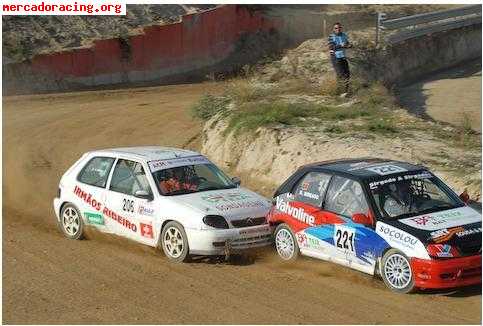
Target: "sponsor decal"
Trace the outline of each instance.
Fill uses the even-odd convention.
[[[298,193],[302,196],[316,200],[319,200],[320,196],[317,194],[306,191],[302,191],[302,190]]]
[[[357,170],[371,165],[371,163],[364,161],[360,161],[362,162],[351,163],[350,166],[352,168],[348,170],[350,171]]]
[[[319,248],[321,246],[319,240],[315,238],[311,237],[310,237],[306,240],[308,240],[308,246],[314,248]]]
[[[407,170],[403,168],[396,165],[390,164],[386,164],[388,165],[383,165],[371,167],[368,167],[365,169],[371,171],[380,175],[385,175],[397,173],[402,172],[406,172]]]
[[[221,211],[227,211],[233,209],[251,208],[258,207],[264,207],[265,203],[259,200],[254,200],[250,201],[235,203],[231,203],[216,205],[215,208]]]
[[[392,228],[381,224],[377,230],[377,233],[385,236],[385,237],[390,239],[405,247],[412,249],[414,249],[418,241],[418,239],[406,233],[395,228]]]
[[[309,189],[309,185],[311,185],[307,182],[304,182],[302,185],[302,189],[303,191],[307,191]]]
[[[430,231],[435,231],[441,229],[455,227],[478,222],[481,222],[481,215],[476,212],[472,209],[468,207],[462,207],[460,208],[452,209],[444,211],[408,218],[399,221],[405,224],[417,228]]]
[[[428,215],[427,216],[423,216],[412,218],[411,220],[415,222],[416,224],[421,225],[426,225],[431,218],[432,220],[432,217]]]
[[[240,201],[251,197],[250,195],[237,192],[230,192],[232,193],[211,194],[201,196],[201,199],[211,203],[218,203],[223,201],[225,202],[229,202]]]
[[[151,171],[154,172],[161,170],[166,169],[182,166],[190,165],[207,164],[212,163],[208,159],[203,156],[194,156],[192,157],[179,158],[164,160],[157,160],[148,162]]]
[[[302,246],[307,247],[308,245],[307,238],[306,234],[302,233],[296,233],[297,241],[301,247]]]
[[[140,230],[141,236],[149,238],[153,239],[152,238],[154,237],[153,233],[153,229],[151,224],[140,223]]]
[[[154,212],[154,209],[149,207],[146,207],[142,205],[141,204],[138,208],[138,214],[143,215],[149,216],[153,216]]]
[[[315,217],[305,212],[303,208],[298,208],[290,206],[290,204],[286,202],[282,199],[279,197],[277,197],[276,204],[276,208],[280,211],[289,215],[302,222],[310,225],[313,226],[315,225]]]
[[[387,179],[376,181],[369,183],[370,190],[371,189],[376,189],[380,186],[384,185],[384,184],[396,182],[396,178],[389,178]]]
[[[456,233],[457,236],[459,237],[463,237],[474,234],[483,232],[481,227],[478,228],[475,228],[463,230]]]
[[[460,231],[465,231],[464,228],[460,227],[455,227],[457,228],[444,229],[438,230],[430,233],[430,235],[432,239],[435,243],[440,243],[445,242],[449,240],[456,234],[462,232]]]
[[[86,218],[89,224],[105,225],[104,224],[104,219],[102,215],[102,214],[87,212],[85,212],[84,215]]]
[[[250,195],[238,192],[231,192],[227,193],[211,194],[201,196],[201,199],[211,204],[215,204],[215,208],[222,211],[225,211],[233,209],[249,208],[258,207],[264,207],[265,203],[263,201],[256,199],[248,200],[246,199],[254,198]]]
[[[102,209],[102,213],[103,217],[108,217],[113,220],[117,222],[126,228],[134,232],[137,232],[137,227],[134,223],[111,210],[107,207],[102,208],[101,202],[95,199],[91,194],[84,191],[76,185],[73,191],[75,194],[85,202],[90,205],[98,211]]]
[[[385,179],[371,182],[369,185],[370,189],[376,189],[381,186],[389,183],[393,183],[398,181],[402,181],[416,179],[425,179],[432,178],[432,176],[429,172],[425,171],[424,172],[416,174],[409,174],[401,176],[396,177],[392,177]]]
[[[137,228],[136,224],[135,224],[128,219],[118,214],[106,207],[104,207],[103,211],[103,215],[110,218],[123,226],[128,229],[134,232],[137,232]]]
[[[434,245],[438,251],[436,252],[436,256],[439,257],[443,257],[447,258],[449,257],[453,257],[453,255],[451,252],[451,245],[441,244]]]
[[[76,186],[75,185],[74,191],[73,189],[74,194],[83,200],[88,204],[98,211],[100,211],[102,206],[100,202],[93,198],[93,197],[90,193],[83,191],[80,187]]]

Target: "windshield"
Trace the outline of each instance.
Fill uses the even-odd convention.
[[[206,164],[201,164],[181,166],[157,171],[153,173],[153,177],[157,185],[160,194],[165,195],[178,195],[213,190],[236,188],[236,186],[224,173],[213,164],[208,163]]]
[[[462,203],[453,196],[443,183],[427,171],[424,171],[413,174],[409,174],[392,177],[387,177],[369,183],[370,190],[375,202],[380,217],[387,219],[398,219],[450,209],[462,206]]]

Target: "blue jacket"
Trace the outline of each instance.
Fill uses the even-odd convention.
[[[346,57],[344,48],[342,48],[342,44],[348,45],[349,43],[348,36],[344,33],[342,32],[338,34],[333,33],[329,35],[328,40],[328,44],[330,49],[334,51],[333,55],[337,58],[344,58]]]

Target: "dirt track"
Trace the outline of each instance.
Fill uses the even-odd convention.
[[[33,323],[237,323],[275,323],[300,324],[304,323],[421,324],[481,324],[481,287],[468,288],[453,294],[427,293],[408,295],[397,295],[388,291],[378,279],[328,263],[304,258],[291,265],[281,264],[271,249],[261,250],[248,256],[235,257],[229,263],[201,262],[177,265],[169,263],[163,255],[154,249],[114,237],[94,233],[85,241],[71,241],[64,238],[55,227],[51,201],[55,194],[59,178],[65,169],[85,151],[101,147],[153,144],[176,146],[192,145],[200,127],[189,118],[187,109],[207,88],[216,91],[220,86],[206,84],[173,86],[116,91],[75,93],[62,95],[7,98],[3,100],[4,147],[3,176],[3,323]]]
[[[481,133],[481,87],[482,83],[481,74],[481,58],[432,75],[428,78],[405,87],[400,90],[401,103],[405,106],[409,108],[412,112],[427,118],[445,122],[458,126],[462,125],[465,118],[468,119],[472,129]]]

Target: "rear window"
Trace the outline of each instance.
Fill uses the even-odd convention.
[[[94,157],[86,164],[79,174],[77,180],[80,182],[93,186],[105,188],[107,182],[108,176],[112,166],[115,159],[111,157]]]

